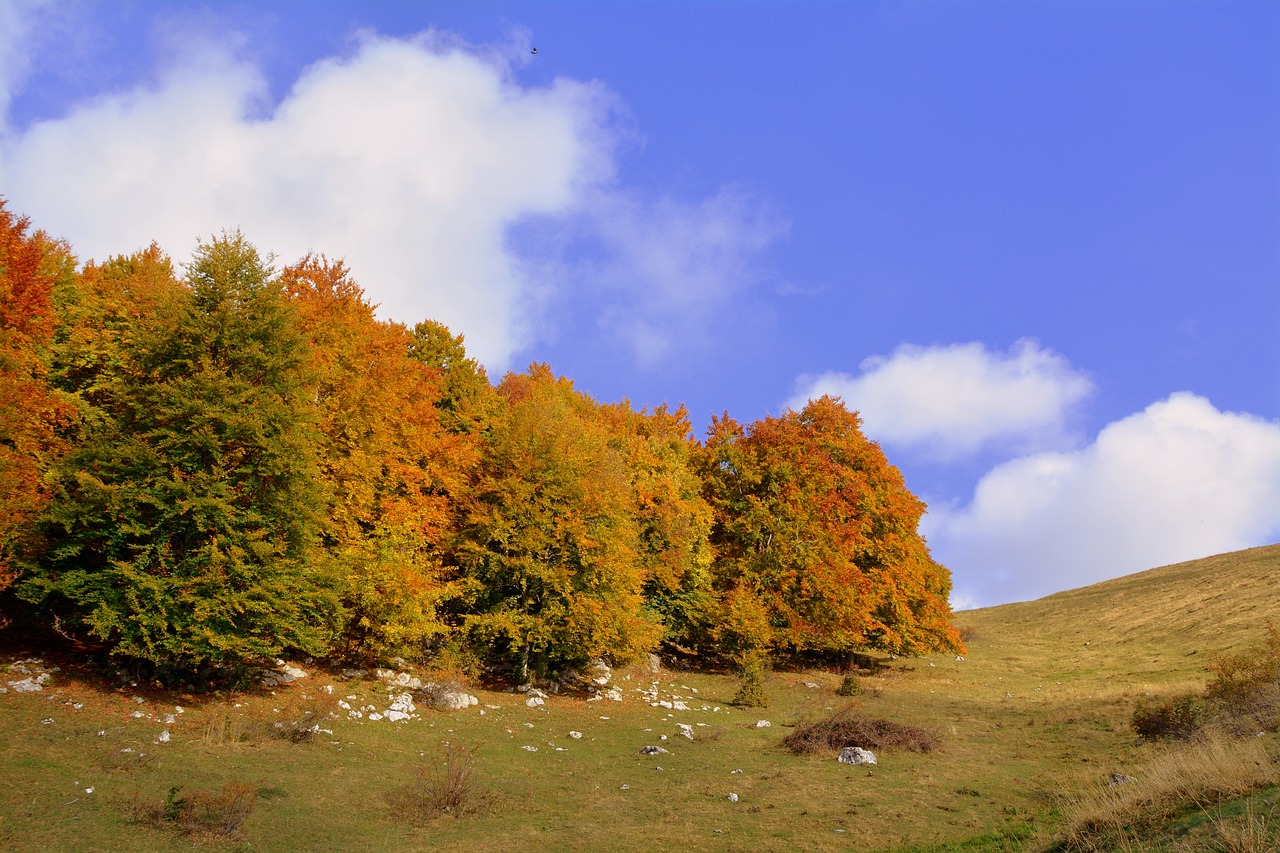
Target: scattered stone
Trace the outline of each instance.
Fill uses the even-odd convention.
[[[694,733],[693,728],[691,725],[680,723],[676,723],[677,727],[679,730],[679,734],[687,739],[692,740],[694,739]]]
[[[604,692],[604,697],[610,700],[619,702],[623,701],[623,696],[622,691],[618,688],[614,687]]]
[[[738,774],[742,774],[744,770],[740,769],[736,769],[732,771],[731,770],[731,775]]]
[[[538,752],[538,747],[530,745],[525,745],[521,747],[524,751],[534,752]]]
[[[629,790],[630,786],[626,784],[624,784],[620,786],[620,790]]]
[[[49,725],[54,722],[53,718],[49,717],[50,718],[45,718],[41,720],[41,723],[45,725]]]
[[[612,677],[612,669],[601,659],[596,659],[589,664],[586,670],[586,677],[593,683],[599,686],[604,686],[608,684]]]
[[[960,662],[964,661],[966,659],[962,656],[957,655],[955,658],[955,661]]]
[[[820,687],[820,683],[814,682],[808,681],[810,682],[803,682],[805,687],[811,689],[816,689]]]
[[[158,738],[158,742],[162,743],[166,743],[170,741],[170,733],[167,729],[161,732]]]
[[[383,719],[383,715],[377,712],[373,712],[368,714],[368,719],[372,721],[379,721]]]
[[[731,802],[735,803],[739,802],[739,797],[737,793],[732,793],[732,792],[728,794],[727,799]]]
[[[320,691],[326,694],[332,695],[334,691],[333,685],[325,685],[320,688]]]
[[[841,750],[837,760],[841,763],[853,765],[873,765],[878,763],[875,755],[869,751],[858,747],[846,747]]]
[[[1121,773],[1113,772],[1110,776],[1108,785],[1114,787],[1129,784],[1133,782],[1133,778]]]
[[[568,732],[568,736],[573,739],[581,739],[583,736],[582,732],[574,731]]]
[[[647,668],[650,673],[655,674],[659,673],[661,670],[661,660],[657,654],[649,653],[647,661]]]
[[[757,729],[771,728],[771,722],[767,720],[761,719],[756,722],[753,727]]]
[[[545,705],[545,700],[537,696],[531,696],[523,703],[528,707],[537,707]]]
[[[643,746],[638,752],[642,755],[652,755],[669,754],[669,751],[659,746],[651,746]]]
[[[342,670],[341,673],[344,678],[355,679],[367,677],[368,673],[366,669],[348,668]]]
[[[423,685],[421,679],[406,672],[400,672],[395,674],[387,680],[392,686],[405,687],[414,690],[420,689]]]
[[[42,673],[37,676],[33,676],[23,679],[8,682],[8,687],[15,692],[20,693],[41,692],[50,677],[48,673]]]

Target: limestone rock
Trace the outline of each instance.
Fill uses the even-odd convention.
[[[841,763],[853,765],[873,765],[878,763],[874,754],[867,750],[857,747],[846,747],[841,750],[837,760]]]
[[[756,722],[753,727],[757,729],[771,728],[771,722],[767,720],[761,719]]]
[[[586,673],[586,677],[593,683],[599,686],[603,686],[608,684],[612,677],[612,669],[601,659],[596,659],[587,666]]]
[[[669,751],[659,746],[653,746],[652,745],[643,747],[638,751],[642,755],[654,755],[669,754]]]

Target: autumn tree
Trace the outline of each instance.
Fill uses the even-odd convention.
[[[38,233],[28,233],[29,221],[10,212],[0,198],[0,592],[9,587],[18,575],[15,559],[33,548],[32,521],[49,500],[41,475],[63,447],[58,431],[72,413],[70,403],[49,384],[48,372],[56,321],[53,293],[59,281],[74,277],[74,261],[66,247]]]
[[[493,426],[470,501],[463,533],[462,560],[470,583],[467,627],[472,638],[514,664],[519,681],[604,654],[625,661],[653,647],[661,629],[644,611],[643,581],[632,487],[624,454],[610,445],[611,437],[592,400],[576,391],[568,379],[554,377],[546,365],[533,365],[527,374],[509,374],[498,387],[506,412]]]
[[[824,397],[779,417],[768,417],[745,429],[727,416],[713,420],[701,461],[706,495],[716,514],[711,540],[716,550],[715,582],[724,600],[719,632],[726,649],[743,660],[754,659],[774,648],[834,652],[873,649],[907,655],[962,647],[950,620],[948,571],[933,561],[917,528],[925,505],[908,491],[899,470],[889,464],[879,447],[862,434],[858,417],[835,398]]]
[[[287,649],[322,654],[330,638],[335,601],[311,562],[320,492],[303,364],[306,348],[271,270],[239,232],[201,244],[187,270],[188,286],[175,289],[163,283],[166,260],[145,253],[98,270],[106,293],[164,293],[132,322],[127,309],[100,330],[96,366],[66,357],[64,370],[69,392],[81,394],[92,409],[82,418],[76,445],[52,471],[53,500],[41,519],[50,548],[20,591],[68,630],[85,630],[112,645],[115,654],[181,667],[242,664],[274,656]]]
[[[693,466],[697,450],[687,412],[682,406],[673,411],[664,405],[652,410],[636,411],[625,401],[601,407],[600,412],[611,433],[611,444],[623,454],[633,491],[634,515],[638,537],[637,559],[644,581],[645,604],[663,623],[664,638],[685,648],[703,645],[716,612],[715,592],[712,585],[710,544],[711,508],[702,495],[702,482]]]
[[[308,369],[316,414],[317,454],[326,497],[321,534],[327,555],[341,578],[345,620],[342,638],[346,654],[373,659],[418,654],[449,632],[440,605],[458,594],[456,576],[446,565],[446,554],[456,522],[456,501],[464,490],[477,454],[475,440],[464,432],[448,432],[441,423],[445,374],[412,355],[418,337],[400,325],[376,320],[372,307],[343,264],[312,256],[284,270],[282,280],[309,345]]]

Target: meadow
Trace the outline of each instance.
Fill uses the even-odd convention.
[[[85,851],[248,850],[483,850],[544,849],[982,851],[1079,849],[1164,850],[1267,850],[1280,836],[1278,736],[1169,745],[1139,740],[1129,724],[1136,704],[1202,689],[1215,656],[1239,653],[1260,643],[1269,620],[1280,621],[1280,546],[1269,546],[1144,572],[1040,600],[958,613],[968,652],[881,661],[856,677],[854,695],[839,695],[844,673],[824,667],[779,664],[767,674],[768,708],[732,708],[738,678],[668,658],[657,674],[639,666],[613,670],[622,701],[566,692],[533,707],[500,685],[465,685],[480,703],[458,712],[418,708],[407,721],[352,719],[348,708],[385,710],[402,690],[372,676],[344,676],[341,663],[297,661],[308,675],[290,684],[231,693],[174,693],[80,664],[74,651],[1,635],[0,686],[48,671],[42,690],[0,694],[0,849]],[[875,766],[840,765],[833,754],[796,755],[782,745],[785,735],[841,712],[927,729],[939,739],[932,752],[881,749]],[[426,808],[429,793],[443,784],[461,795],[446,811]],[[1071,834],[1110,821],[1110,835]],[[665,754],[640,755],[643,746],[662,746]]]

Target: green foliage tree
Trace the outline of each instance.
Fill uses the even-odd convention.
[[[493,426],[468,509],[460,555],[470,584],[469,636],[504,655],[515,665],[518,680],[605,654],[624,661],[653,647],[661,628],[644,613],[643,576],[639,563],[633,492],[624,456],[609,443],[611,437],[592,400],[576,392],[569,380],[555,378],[546,365],[533,365],[527,374],[508,374],[499,389],[507,410]]]
[[[437,372],[440,377],[439,395],[435,404],[440,411],[441,422],[451,431],[475,435],[487,434],[488,429],[501,410],[501,402],[484,369],[475,359],[466,354],[463,335],[455,335],[442,323],[432,320],[423,320],[411,330],[407,347],[410,357]]]
[[[83,628],[110,644],[118,655],[186,668],[206,664],[234,666],[274,656],[287,649],[322,654],[330,638],[335,602],[326,578],[311,565],[319,484],[303,363],[305,347],[271,270],[244,237],[235,232],[200,245],[188,270],[188,288],[156,287],[168,262],[147,253],[103,268],[99,277],[116,281],[102,291],[117,294],[164,292],[149,312],[124,310],[103,328],[95,365],[66,354],[62,376],[90,407],[78,428],[77,445],[53,470],[53,500],[41,519],[49,550],[20,588],[22,596],[43,606],[68,629]]]
[[[715,577],[725,605],[718,627],[723,645],[742,660],[767,647],[831,652],[870,648],[904,655],[963,648],[950,620],[948,571],[933,561],[917,528],[925,506],[907,490],[899,471],[888,463],[878,446],[864,438],[856,415],[835,398],[825,397],[780,417],[762,419],[746,430],[727,416],[714,420],[701,458],[706,494],[716,514],[711,538],[716,551]]]

